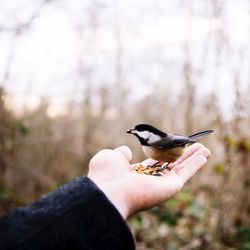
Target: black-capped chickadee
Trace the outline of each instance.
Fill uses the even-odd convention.
[[[177,160],[181,156],[186,145],[194,143],[199,139],[212,133],[213,133],[213,130],[207,130],[196,133],[189,136],[185,136],[166,133],[150,125],[146,124],[140,124],[129,130],[126,132],[132,134],[137,137],[141,144],[144,153],[147,157],[155,160],[159,163],[162,162],[167,163],[171,163]]]

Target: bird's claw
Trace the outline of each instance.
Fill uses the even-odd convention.
[[[151,165],[147,165],[148,168],[152,168],[161,167],[162,166],[161,161],[159,161],[155,162],[155,163]]]
[[[151,165],[147,165],[147,168],[160,168],[157,170],[162,172],[166,170],[171,171],[171,168],[169,166],[170,163],[162,163],[161,161],[157,161],[157,162]]]
[[[170,163],[168,163],[164,164],[166,163],[162,164],[161,169],[161,171],[165,171],[166,170],[171,171],[171,168],[169,166]]]

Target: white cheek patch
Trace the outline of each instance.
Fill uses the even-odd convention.
[[[150,143],[154,143],[162,139],[161,138],[161,137],[152,133],[151,132],[150,138],[149,136],[148,143],[152,144]]]
[[[154,133],[147,131],[137,131],[137,134],[142,138],[146,140],[147,140],[148,143],[153,143],[157,141],[161,140],[161,137],[157,135],[154,134]]]
[[[149,138],[151,133],[147,131],[138,131],[136,132],[139,136],[140,137],[144,139],[148,139]]]

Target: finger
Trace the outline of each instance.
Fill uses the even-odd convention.
[[[187,147],[184,151],[184,152],[176,162],[179,163],[183,162],[183,161],[189,157],[194,153],[199,150],[199,149],[203,147],[204,146],[200,143],[196,143],[192,144],[193,145]]]
[[[184,160],[184,161],[179,164],[174,166],[173,169],[173,170],[178,171],[186,166],[191,162],[192,162],[195,157],[200,155],[206,157],[204,158],[208,158],[211,154],[210,152],[206,147],[202,146],[200,149],[195,152],[190,156]]]
[[[129,147],[125,146],[121,146],[117,148],[114,150],[120,153],[129,161],[133,160],[132,159],[132,153]]]
[[[202,155],[197,155],[199,156],[195,156],[191,162],[186,166],[180,170],[176,172],[179,176],[183,178],[184,183],[188,181],[198,170],[206,164],[207,160],[207,158]]]

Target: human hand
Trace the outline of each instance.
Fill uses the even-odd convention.
[[[122,146],[113,150],[106,149],[99,152],[92,158],[89,164],[89,169],[88,176],[105,194],[125,219],[140,211],[153,207],[173,197],[183,186],[200,168],[204,166],[207,160],[210,155],[210,151],[200,143],[196,143],[186,148],[183,154],[176,162],[169,165],[171,167],[171,171],[165,171],[164,175],[160,177],[135,173],[137,172],[133,171],[133,165],[129,164],[132,158],[132,154],[130,150],[127,146]],[[141,162],[147,165],[156,162],[151,159]]]

